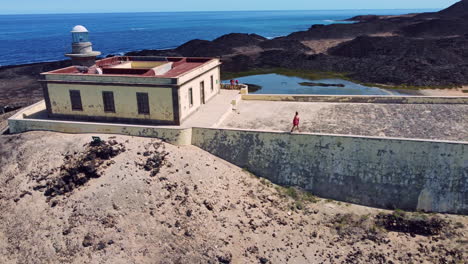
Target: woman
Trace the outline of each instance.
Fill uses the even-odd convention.
[[[296,127],[298,131],[301,132],[299,126],[299,121],[300,121],[298,112],[297,111],[293,120],[293,126],[291,130],[291,134],[293,132]]]

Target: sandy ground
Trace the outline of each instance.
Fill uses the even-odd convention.
[[[418,90],[419,94],[425,96],[468,96],[468,90],[468,86],[463,86],[462,88],[446,89],[424,89]],[[467,92],[463,92],[463,91],[467,91]]]
[[[328,50],[329,49],[338,45],[345,42],[352,40],[352,38],[345,38],[341,39],[328,39],[312,40],[302,41],[301,43],[315,51],[311,53],[321,54],[319,53],[324,53],[326,54]]]
[[[180,147],[164,144],[157,151],[154,146],[160,141],[154,139],[123,136],[116,136],[115,140],[125,146],[126,151],[109,160],[99,170],[100,176],[66,194],[48,199],[37,185],[63,174],[63,169],[71,166],[66,160],[79,156],[91,135],[74,135],[45,132],[31,132],[18,135],[0,136],[0,255],[0,263],[466,263],[468,224],[468,217],[448,215],[437,215],[450,223],[439,236],[424,236],[383,230],[372,222],[376,214],[387,211],[304,196],[256,177],[193,146]],[[164,147],[167,152],[166,164],[154,178],[141,166],[148,158],[146,153],[161,153]],[[105,140],[114,136],[99,135]]]
[[[369,104],[335,103],[282,102],[254,101],[242,101],[237,108],[237,113],[230,115],[219,127],[233,128],[290,131],[294,115],[297,110],[300,114],[301,122],[300,127],[302,132],[358,135],[430,139],[468,141],[468,105],[446,105],[436,104],[432,105],[412,104]]]

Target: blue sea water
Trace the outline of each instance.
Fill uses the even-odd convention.
[[[231,33],[254,33],[270,38],[287,35],[295,31],[306,30],[313,24],[345,23],[340,20],[363,14],[392,15],[430,11],[434,10],[347,10],[345,11],[251,11],[221,12],[181,12],[78,14],[20,15],[0,15],[0,66],[66,59],[63,54],[71,50],[71,36],[69,32],[73,26],[80,24],[86,26],[90,32],[94,49],[103,52],[103,55],[114,54],[120,54],[130,51],[146,49],[166,49],[176,47],[192,39],[202,39],[211,40],[224,34]]]

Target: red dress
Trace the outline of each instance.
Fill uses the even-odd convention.
[[[299,117],[297,116],[295,116],[293,121],[293,125],[296,126],[300,125],[299,124]]]

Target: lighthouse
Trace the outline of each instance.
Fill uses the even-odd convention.
[[[84,26],[78,25],[71,30],[72,36],[72,53],[65,54],[66,56],[71,58],[73,65],[90,67],[95,64],[95,60],[97,56],[101,55],[101,52],[97,51],[93,51],[92,44],[89,40],[89,32]]]

